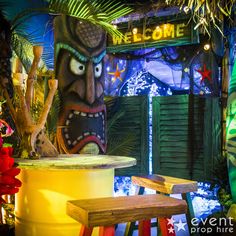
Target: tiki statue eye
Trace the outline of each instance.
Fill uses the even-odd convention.
[[[94,66],[94,72],[95,78],[99,78],[101,76],[102,72],[102,62],[99,63]]]
[[[72,58],[70,61],[70,70],[76,75],[81,75],[85,74],[85,65],[76,60],[77,59]]]

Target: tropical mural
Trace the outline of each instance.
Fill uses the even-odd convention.
[[[109,54],[106,56],[105,67],[106,67],[105,82],[106,87],[105,94],[114,96],[126,94],[135,95],[141,93],[148,94],[151,90],[153,94],[161,95],[182,94],[186,94],[190,92],[194,94],[213,96],[218,96],[220,83],[219,73],[216,59],[212,51],[204,51],[204,42],[199,46],[191,46],[166,48],[158,50],[154,49],[149,49],[137,51],[129,53],[124,53],[121,58]],[[136,59],[131,59],[133,55]],[[189,53],[190,50],[193,53]]]

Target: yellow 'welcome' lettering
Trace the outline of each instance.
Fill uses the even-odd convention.
[[[139,28],[134,34],[130,31],[126,32],[123,37],[114,36],[112,39],[114,45],[128,44],[137,43],[143,42],[143,43],[147,42],[151,42],[155,41],[168,39],[173,38],[171,39],[183,37],[188,32],[186,29],[187,25],[183,24],[185,23],[182,23],[178,24],[163,24],[159,26],[151,27],[144,29],[143,30]]]

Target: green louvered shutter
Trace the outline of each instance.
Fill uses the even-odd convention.
[[[129,142],[130,137],[132,146],[128,151],[124,149],[125,155],[136,158],[137,162],[135,166],[126,168],[116,169],[115,175],[124,176],[128,176],[140,174],[148,174],[148,166],[149,168],[148,157],[148,100],[147,96],[130,96],[128,97],[114,97],[112,102],[116,104],[111,107],[107,106],[108,126],[114,116],[118,115],[118,118],[115,123],[115,129],[111,129],[108,133],[108,146],[107,153],[114,155],[124,155],[123,152],[119,152],[115,147],[111,148],[111,142],[115,141],[118,145],[122,145],[125,141]]]
[[[221,138],[220,121],[220,112],[219,99],[210,97],[206,98],[191,95],[174,95],[176,96],[158,97],[153,97],[153,173],[157,173],[177,177],[197,180],[200,181],[209,180],[211,177],[215,159],[220,153],[221,148],[220,143]]]

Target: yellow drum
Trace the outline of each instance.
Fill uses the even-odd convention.
[[[114,168],[130,166],[135,164],[135,159],[127,157],[112,156],[98,155],[94,156],[90,155],[74,155],[70,157],[62,156],[54,159],[50,158],[45,158],[38,160],[16,160],[22,170],[18,177],[22,182],[22,186],[16,196],[16,206],[15,213],[16,217],[15,236],[50,236],[54,235],[61,236],[77,236],[79,232],[80,227],[78,223],[66,215],[66,200],[104,197],[113,195]],[[97,235],[97,231],[92,235]]]

